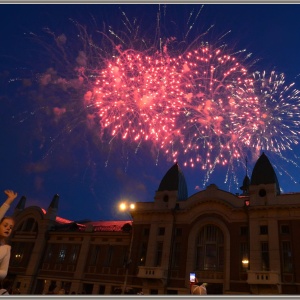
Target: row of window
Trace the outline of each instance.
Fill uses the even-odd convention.
[[[224,237],[223,233],[217,226],[211,225],[207,225],[201,229],[198,235],[196,247],[195,270],[218,270],[222,271],[224,267]],[[128,246],[112,245],[91,245],[86,263],[86,267],[93,266],[110,267],[108,266],[124,267],[128,262]],[[49,243],[44,256],[44,263],[76,265],[81,245],[77,244],[67,244]],[[34,243],[15,242],[12,247],[11,266],[25,267],[28,262],[31,255]],[[293,272],[291,241],[282,241],[281,246],[282,266],[283,272]],[[181,242],[175,241],[172,248],[171,264],[173,268],[179,268],[182,257]],[[269,244],[265,241],[261,243],[261,270],[269,270]],[[240,252],[241,270],[246,270],[248,267],[247,261],[249,258],[249,245],[247,241],[240,244]],[[145,265],[145,261],[147,253],[148,242],[145,240],[140,243],[138,251],[138,265]],[[163,250],[164,242],[159,240],[156,244],[156,249],[154,265],[158,267],[162,265]],[[288,225],[281,225],[281,234],[289,233],[289,229]],[[267,234],[268,226],[260,226],[260,234]],[[241,232],[245,233],[247,226],[241,226]],[[164,233],[164,228],[160,227],[158,233]]]
[[[159,227],[158,230],[157,234],[160,236],[166,235],[165,234],[165,227]],[[175,228],[175,236],[182,236],[182,228]],[[150,230],[150,228],[144,228],[143,235],[145,236],[149,236]]]
[[[281,226],[280,224],[280,234],[288,234],[290,233],[290,229],[289,225],[282,224]],[[267,235],[268,233],[268,226],[266,225],[262,225],[259,227],[259,231],[260,235]],[[249,231],[248,226],[241,226],[240,229],[240,235],[244,236],[249,234]]]

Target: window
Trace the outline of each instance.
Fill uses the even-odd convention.
[[[264,189],[260,189],[259,192],[259,196],[261,197],[265,197],[266,195],[266,190]]]
[[[112,258],[113,252],[113,246],[109,246],[107,249],[106,260],[105,258],[104,266],[106,267],[110,266]]]
[[[290,230],[289,225],[281,225],[280,230],[281,228],[281,234],[289,234],[290,232]]]
[[[267,225],[264,225],[260,226],[260,233],[261,235],[265,235],[268,234],[268,226]]]
[[[282,244],[282,256],[283,272],[285,272],[289,273],[293,272],[293,267],[292,256],[291,245],[290,241],[283,241]]]
[[[18,227],[16,231],[34,232],[37,232],[37,223],[34,218],[29,218],[27,219],[22,223]]]
[[[124,266],[122,267],[126,266],[127,263],[129,263],[130,259],[127,255],[128,255],[128,247],[126,246],[124,246],[119,249],[120,250],[120,254],[117,257],[118,260],[117,265],[120,266]]]
[[[244,242],[240,244],[240,257],[241,267],[241,271],[246,271],[248,269],[249,263],[249,246],[247,242]]]
[[[144,236],[149,236],[150,229],[148,228],[144,228],[143,233]]]
[[[182,236],[182,228],[176,228],[175,231],[175,235],[178,236]]]
[[[34,243],[30,242],[13,242],[12,245],[11,251],[10,266],[19,267],[27,267],[29,260],[31,256],[33,247],[34,247]]]
[[[241,236],[245,236],[248,235],[248,226],[241,226],[240,229],[240,234]]]
[[[157,242],[156,257],[156,264],[154,265],[158,266],[161,266],[162,259],[163,243],[164,242]]]
[[[90,283],[83,283],[83,289],[82,294],[92,294],[94,285]]]
[[[97,265],[98,257],[99,259],[100,250],[100,246],[98,245],[93,245],[90,247],[89,260],[88,265],[91,266],[95,266]]]
[[[142,242],[140,248],[140,253],[139,264],[140,266],[144,266],[145,264],[147,252],[147,242]]]
[[[101,285],[99,286],[99,290],[98,294],[103,295],[105,294],[105,285]]]
[[[48,244],[46,252],[44,259],[44,262],[51,262],[51,261],[53,254],[53,244]]]
[[[269,269],[269,251],[268,242],[262,242],[261,245],[261,256],[262,270],[264,271],[268,271]]]
[[[165,228],[163,227],[159,227],[158,231],[158,235],[160,235],[161,236],[165,234]]]
[[[68,258],[68,262],[71,264],[76,264],[77,259],[80,247],[80,245],[72,245],[70,251],[71,252],[67,255],[69,256]]]
[[[203,227],[198,236],[197,244],[196,263],[196,270],[223,270],[224,264],[224,255],[223,238],[223,234],[221,230],[217,227],[213,225],[208,225]]]
[[[66,245],[62,244],[63,245],[60,245],[59,251],[58,253],[57,262],[63,262],[65,260],[66,254],[66,249],[67,249]]]

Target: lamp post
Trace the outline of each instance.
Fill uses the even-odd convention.
[[[129,250],[125,265],[125,274],[124,283],[122,291],[122,294],[125,294],[127,283],[129,267],[129,265],[131,262],[131,256],[133,240],[133,221],[130,212],[131,211],[135,209],[135,204],[133,203],[122,202],[119,206],[120,211],[126,212],[130,217],[131,219],[131,236],[130,241]]]

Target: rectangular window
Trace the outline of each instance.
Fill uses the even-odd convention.
[[[264,226],[260,226],[260,233],[261,235],[265,235],[268,234],[268,226],[266,225],[262,225]]]
[[[147,242],[142,242],[140,248],[140,253],[139,264],[140,266],[144,266],[145,264],[147,252],[147,246],[148,246]]]
[[[281,234],[289,234],[290,232],[290,230],[289,225],[281,225],[280,229],[282,230],[280,230]]]
[[[57,259],[56,261],[59,262],[63,262],[65,260],[67,247],[66,246],[65,244],[61,244],[59,249]]]
[[[25,267],[28,265],[29,261],[30,258],[32,254],[32,250],[34,245],[34,243],[28,242],[13,242],[12,245],[11,256],[10,260],[10,264],[11,266],[20,267]]]
[[[126,260],[130,259],[129,260],[131,259],[127,257],[128,253],[128,248],[127,246],[123,246],[121,249],[121,255],[118,256],[119,262],[118,260],[118,265],[120,266],[124,266],[122,267],[127,266],[125,265],[129,262]]]
[[[99,286],[99,290],[98,294],[103,295],[105,294],[105,285],[101,285]]]
[[[77,259],[80,247],[80,245],[72,245],[70,251],[68,259],[70,264],[76,264]]]
[[[154,265],[158,266],[161,266],[162,258],[163,246],[163,242],[157,242],[156,258],[156,264]]]
[[[207,270],[215,270],[217,265],[217,251],[216,244],[206,244],[206,252],[204,264],[204,269]]]
[[[218,249],[218,264],[217,269],[221,271],[223,270],[224,266],[224,248],[223,246],[219,246]]]
[[[268,271],[269,269],[269,251],[268,242],[262,242],[261,245],[261,254],[262,270],[264,271]]]
[[[175,231],[175,235],[178,236],[182,236],[182,228],[176,228]]]
[[[249,264],[249,246],[247,242],[244,242],[240,244],[240,255],[241,271],[247,271]]]
[[[158,235],[162,236],[163,235],[165,234],[165,228],[164,227],[160,227],[158,230]]]
[[[248,226],[241,226],[240,229],[240,235],[243,236],[247,236],[248,234]]]
[[[92,245],[90,249],[89,264],[89,266],[96,266],[97,264],[97,262],[99,257],[100,251],[100,246],[98,245]]]
[[[289,273],[293,272],[293,268],[292,257],[291,245],[290,241],[283,241],[282,244],[282,254],[283,272],[285,272]]]
[[[44,262],[50,262],[52,258],[53,254],[53,244],[48,244],[46,252],[44,259]]]
[[[150,230],[149,228],[144,228],[143,233],[144,236],[149,236]]]
[[[218,239],[216,239],[217,233],[217,228],[215,226],[211,226],[210,225],[206,226],[206,242],[214,242]]]
[[[202,246],[198,246],[197,248],[196,269],[203,270],[204,270],[204,265],[203,254],[204,256],[203,252],[203,248]]]
[[[113,252],[113,246],[108,246],[107,250],[106,257],[104,264],[105,268],[106,267],[110,266],[112,258]]]

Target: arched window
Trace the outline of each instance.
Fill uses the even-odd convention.
[[[222,271],[224,266],[224,237],[222,232],[217,226],[211,225],[206,225],[200,231],[197,239],[196,266],[196,270],[217,270]]]
[[[33,232],[37,232],[38,228],[38,225],[34,218],[29,218],[20,224],[16,230],[17,231]]]

